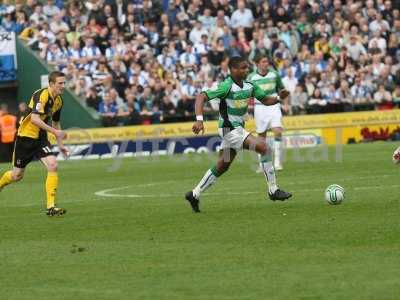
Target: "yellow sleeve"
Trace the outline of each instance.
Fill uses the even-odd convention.
[[[32,109],[32,113],[41,114],[45,114],[45,105],[46,105],[49,98],[48,93],[44,90],[40,90],[36,92],[35,92],[32,97],[30,103],[31,104],[30,107]]]

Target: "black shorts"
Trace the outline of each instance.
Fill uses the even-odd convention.
[[[52,151],[52,147],[47,139],[35,139],[27,137],[23,137],[17,136],[15,143],[14,151],[13,156],[13,165],[18,168],[24,168],[34,159],[38,159],[52,155],[56,155]]]

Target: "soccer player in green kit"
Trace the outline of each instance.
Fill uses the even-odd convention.
[[[256,126],[256,131],[260,138],[266,139],[268,129],[271,129],[274,135],[273,152],[274,170],[282,170],[281,151],[282,153],[282,134],[283,130],[282,119],[281,104],[277,103],[273,105],[267,106],[260,102],[259,100],[255,99],[254,108],[254,115]],[[270,96],[275,96],[279,94],[285,102],[285,106],[287,109],[289,92],[285,89],[280,76],[278,72],[270,66],[268,57],[264,55],[257,55],[254,60],[257,66],[257,70],[248,76],[248,80],[258,85]],[[260,162],[260,168],[262,171],[261,160]]]
[[[236,155],[237,151],[244,149],[254,150],[261,155],[261,162],[268,187],[268,195],[270,199],[274,201],[278,200],[283,201],[291,197],[293,195],[278,188],[276,181],[275,172],[272,163],[272,158],[270,149],[268,149],[265,139],[260,139],[252,135],[244,129],[244,119],[248,109],[248,102],[253,97],[260,101],[265,105],[274,105],[279,102],[279,97],[275,96],[269,96],[257,85],[246,80],[249,72],[249,64],[246,58],[242,57],[232,57],[229,62],[229,66],[231,74],[227,79],[220,83],[216,89],[209,90],[199,94],[196,99],[195,107],[196,121],[191,129],[195,134],[204,133],[203,116],[203,106],[205,101],[211,100],[216,98],[220,99],[219,110],[219,134],[222,139],[221,148],[217,164],[207,171],[203,177],[194,189],[186,193],[185,198],[190,204],[194,212],[200,212],[199,203],[201,193],[210,187],[217,179],[220,176],[228,170]]]

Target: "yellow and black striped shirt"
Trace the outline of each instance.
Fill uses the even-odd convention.
[[[27,137],[35,139],[43,138],[47,138],[47,134],[45,130],[39,128],[39,127],[32,123],[31,118],[31,114],[39,114],[41,119],[46,123],[50,125],[50,120],[57,122],[61,121],[60,120],[60,116],[63,103],[61,96],[54,98],[50,95],[48,88],[44,88],[34,92],[30,100],[28,105],[29,109],[29,113],[22,119],[21,119],[17,135],[23,137]]]

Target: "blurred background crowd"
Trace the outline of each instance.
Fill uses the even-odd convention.
[[[69,87],[85,105],[94,109],[102,116],[103,126],[132,125],[193,120],[195,94],[212,87],[229,75],[228,58],[235,55],[246,55],[250,61],[259,53],[265,53],[282,77],[284,85],[290,92],[290,115],[381,109],[391,109],[400,105],[400,1],[308,0],[255,0],[251,1],[207,0],[166,0],[162,1],[140,0],[40,1],[36,0],[16,1],[3,0],[0,9],[1,26],[4,30],[13,31],[48,64],[66,73]],[[209,103],[205,112],[209,119],[217,118],[218,103]]]

